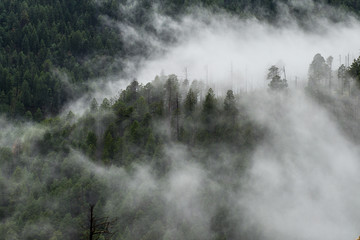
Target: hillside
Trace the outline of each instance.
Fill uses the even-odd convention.
[[[350,0],[307,1],[287,0],[137,0],[50,0],[1,0],[0,5],[0,240],[106,240],[235,240],[251,240],[270,239],[283,240],[354,239],[359,235],[360,209],[359,195],[360,145],[360,59],[358,49],[360,38],[360,1]]]
[[[137,56],[149,56],[153,49],[142,42],[129,45],[123,37],[118,28],[104,21],[104,17],[132,26],[139,27],[147,32],[157,31],[149,20],[156,4],[149,1],[138,1],[136,6],[130,12],[124,11],[126,3],[114,1],[95,2],[91,1],[70,1],[66,0],[52,1],[33,1],[5,0],[0,3],[0,55],[0,112],[10,117],[23,117],[37,121],[42,120],[45,116],[57,114],[65,104],[88,91],[87,84],[90,80],[114,74],[122,75],[125,63],[118,59],[130,59]],[[173,1],[161,0],[159,11],[175,19],[184,14],[195,5],[202,5],[217,11],[224,9],[242,17],[254,16],[275,23],[280,14],[279,9],[279,3],[288,4],[290,11],[300,22],[323,7],[315,8],[310,11],[300,5],[296,6],[285,1],[242,1],[238,0],[226,1]],[[331,5],[350,10],[356,14],[360,8],[358,1],[327,1]],[[163,42],[172,42],[177,40],[166,31],[157,36]]]

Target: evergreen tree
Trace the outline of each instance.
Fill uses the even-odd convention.
[[[186,96],[186,98],[184,104],[184,109],[186,116],[190,116],[195,110],[196,105],[197,103],[197,99],[195,94],[191,88],[190,88]]]
[[[340,88],[341,94],[344,94],[345,89],[349,88],[350,86],[350,81],[346,68],[344,64],[343,64],[339,67],[338,72],[338,77]]]
[[[360,57],[356,58],[358,59],[355,59],[351,66],[349,67],[348,71],[350,76],[354,78],[356,81],[359,87],[360,85]]]
[[[111,106],[110,101],[106,98],[104,98],[102,103],[100,107],[101,110],[109,110]]]
[[[21,88],[21,102],[24,104],[25,108],[29,108],[31,105],[31,100],[32,96],[31,98],[30,88],[28,83],[25,79],[25,81],[23,81]]]
[[[236,106],[236,100],[232,90],[228,90],[224,102],[224,112],[226,117],[230,120],[232,125],[236,124],[235,123],[238,112],[238,110]]]
[[[95,112],[98,111],[98,103],[96,99],[94,98],[93,98],[90,105],[90,110],[91,112]]]
[[[269,80],[271,80],[269,84],[270,89],[273,90],[283,90],[287,88],[288,84],[286,79],[281,79],[280,75],[280,71],[279,68],[274,65],[269,68],[267,78]]]
[[[93,158],[95,157],[96,148],[97,144],[97,137],[95,133],[91,131],[90,131],[87,136],[86,140],[87,150],[88,155]]]
[[[308,83],[309,87],[313,89],[317,89],[322,86],[324,86],[327,81],[329,77],[330,67],[326,64],[325,59],[320,55],[322,54],[316,54],[313,59],[312,63],[310,64],[308,73],[309,77],[309,81]]]
[[[109,161],[113,158],[114,154],[115,146],[113,137],[110,131],[107,131],[105,134],[104,141],[104,145],[102,158],[104,162],[105,163],[109,163]]]
[[[40,108],[38,108],[34,115],[34,120],[37,121],[41,121],[43,118],[43,114]]]
[[[215,123],[215,119],[217,116],[218,109],[217,108],[217,103],[214,92],[213,91],[211,87],[208,91],[208,92],[203,103],[202,114],[202,121],[208,129],[210,129],[214,127],[213,124]]]

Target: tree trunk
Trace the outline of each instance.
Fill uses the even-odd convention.
[[[93,240],[93,233],[94,235],[93,226],[94,222],[93,213],[94,205],[90,205],[90,220],[89,235],[89,240]]]

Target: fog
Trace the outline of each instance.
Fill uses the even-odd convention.
[[[266,129],[266,137],[255,149],[250,160],[250,164],[244,173],[234,167],[239,161],[235,155],[222,149],[219,144],[216,156],[210,157],[210,164],[203,165],[200,161],[199,152],[195,152],[180,144],[167,143],[165,151],[168,159],[172,164],[168,174],[159,180],[152,168],[145,164],[135,164],[131,172],[115,166],[108,168],[90,163],[85,156],[75,155],[74,160],[81,159],[80,165],[92,172],[108,186],[111,193],[108,198],[106,208],[111,216],[115,216],[125,207],[131,210],[142,209],[147,201],[155,202],[159,207],[150,213],[160,211],[160,215],[155,215],[154,219],[165,231],[167,239],[208,239],[214,237],[213,222],[219,208],[224,207],[230,211],[227,216],[230,220],[230,235],[236,239],[244,238],[249,239],[299,239],[316,240],[320,238],[333,239],[355,239],[359,232],[360,215],[357,210],[360,206],[358,199],[360,194],[358,173],[360,169],[360,154],[357,147],[342,130],[336,118],[321,105],[301,90],[297,90],[285,95],[274,94],[264,90],[260,90],[242,100],[254,123]],[[131,233],[129,238],[138,239],[137,231],[142,233],[147,224],[148,215],[130,226],[137,230]]]
[[[253,109],[255,118],[271,130],[267,141],[256,150],[246,185],[246,190],[239,194],[239,203],[247,213],[249,218],[254,218],[256,223],[270,239],[317,239],[321,238],[332,239],[346,238],[351,239],[357,237],[360,218],[356,212],[360,204],[355,200],[360,193],[357,187],[360,182],[356,176],[359,169],[359,150],[341,132],[338,125],[323,108],[300,92],[283,101],[272,97],[266,100],[262,100]]]
[[[356,57],[359,50],[360,26],[358,22],[331,24],[324,19],[319,31],[315,30],[307,31],[293,24],[277,27],[252,19],[247,21],[225,17],[221,18],[215,16],[207,25],[201,24],[185,40],[169,50],[165,55],[145,63],[144,67],[140,72],[138,79],[143,82],[147,81],[149,77],[158,74],[162,69],[167,73],[174,73],[185,79],[185,67],[188,72],[188,79],[201,79],[219,87],[219,83],[229,85],[233,80],[233,87],[237,89],[246,87],[246,81],[249,86],[258,87],[266,87],[265,78],[267,69],[272,65],[277,64],[286,68],[287,77],[289,81],[294,81],[296,77],[300,80],[307,81],[307,72],[309,64],[316,53],[321,53],[324,57],[334,56],[334,68],[338,67],[340,63],[345,64],[345,55],[350,54],[350,58]]]
[[[115,96],[131,81],[135,79],[144,84],[153,80],[156,75],[176,74],[180,79],[200,80],[220,94],[231,88],[237,92],[267,87],[266,76],[268,67],[276,65],[285,70],[286,77],[291,87],[295,86],[295,81],[302,86],[306,86],[308,74],[308,68],[315,54],[320,53],[326,58],[330,56],[334,58],[332,69],[336,70],[342,64],[348,66],[358,56],[360,49],[360,23],[357,18],[350,13],[325,5],[310,1],[290,1],[287,5],[278,3],[278,13],[276,24],[261,21],[254,17],[242,18],[230,15],[221,11],[215,12],[199,7],[195,7],[176,19],[160,13],[159,7],[155,2],[144,17],[147,21],[142,27],[133,23],[134,13],[143,6],[137,2],[120,4],[119,10],[124,19],[121,23],[107,16],[102,17],[103,25],[119,30],[119,38],[123,43],[126,50],[137,54],[125,59],[120,57],[112,64],[123,66],[122,71],[115,75],[93,80],[89,87],[92,91],[90,95],[83,96],[75,103],[70,103],[64,110],[65,114],[69,111],[83,113],[86,108],[86,104],[93,96],[101,102],[104,97],[110,98]],[[305,17],[301,21],[290,14],[290,8],[296,8],[304,12]],[[147,32],[146,27],[154,30]],[[98,65],[102,65],[101,60]]]
[[[253,121],[268,129],[270,133],[264,142],[256,149],[252,159],[252,164],[245,177],[233,175],[232,182],[242,183],[236,192],[225,191],[226,204],[232,203],[233,215],[244,215],[249,224],[248,229],[257,229],[263,238],[272,239],[351,239],[357,236],[360,217],[356,210],[360,207],[356,197],[360,194],[358,177],[359,167],[359,154],[355,145],[347,138],[334,118],[330,113],[300,90],[282,98],[275,97],[262,91],[253,97],[247,98],[246,107],[251,113]],[[140,68],[135,75],[140,82],[145,83],[163,70],[166,74],[174,73],[181,78],[200,79],[216,89],[224,87],[242,90],[253,88],[267,88],[265,77],[269,67],[275,64],[286,69],[287,78],[290,83],[296,79],[306,82],[308,68],[315,53],[320,53],[325,57],[334,56],[333,71],[342,64],[349,65],[359,52],[360,32],[360,22],[351,16],[344,22],[334,23],[328,20],[326,15],[314,17],[311,21],[314,27],[310,29],[304,29],[284,10],[280,21],[285,24],[276,26],[251,18],[246,20],[222,14],[212,14],[202,10],[193,15],[186,16],[179,22],[170,24],[175,31],[177,42],[170,46],[154,45],[166,50],[164,54],[156,54],[143,61]],[[206,188],[211,183],[198,180],[204,177],[204,171],[214,171],[213,166],[203,169],[187,164],[176,171],[169,181],[166,198],[173,203],[172,209],[181,209],[176,215],[192,213],[187,221],[198,220],[199,215],[208,224],[212,218],[200,212],[206,207],[199,202],[199,188]],[[292,1],[296,5],[300,5],[305,9],[314,9],[313,1]],[[211,182],[227,179],[223,175],[217,176],[210,174],[205,176]],[[225,158],[214,160],[227,165],[233,159],[225,154]],[[179,150],[170,150],[172,159],[179,157]],[[179,196],[169,197],[176,192],[180,192]],[[183,194],[183,186],[188,186]],[[155,19],[155,23],[163,22]]]
[[[145,84],[161,74],[175,74],[180,78],[184,78],[201,80],[209,86],[221,91],[233,88],[235,92],[267,87],[266,78],[267,69],[273,64],[285,69],[287,80],[293,86],[295,81],[300,82],[304,85],[307,81],[307,71],[314,55],[320,52],[326,59],[329,55],[334,57],[333,70],[337,69],[341,64],[349,65],[359,54],[360,24],[357,18],[350,13],[324,5],[310,1],[290,1],[287,5],[278,3],[278,13],[276,24],[261,21],[254,17],[240,18],[220,11],[216,12],[210,11],[200,7],[195,7],[179,18],[175,19],[160,13],[158,5],[154,3],[147,13],[145,26],[139,26],[132,23],[133,15],[141,5],[136,2],[120,4],[120,11],[126,20],[119,22],[104,15],[102,19],[104,25],[117,29],[126,49],[139,53],[143,50],[145,54],[139,54],[127,59],[119,58],[116,62],[124,66],[122,72],[117,76],[110,76],[104,79],[96,79],[90,87],[93,91],[96,98],[113,97],[128,83],[135,78],[140,82]],[[296,8],[304,12],[305,17],[301,21],[290,14],[290,8]],[[71,106],[71,111],[78,111],[85,108],[80,104],[78,108]],[[146,27],[155,30],[146,31]]]
[[[58,164],[68,165],[66,176],[91,174],[107,191],[106,197],[100,201],[107,216],[120,218],[117,228],[124,230],[123,239],[140,239],[140,234],[151,227],[165,239],[211,239],[215,237],[216,217],[221,208],[225,208],[229,239],[304,239],[308,240],[329,239],[355,239],[359,234],[360,214],[359,189],[360,153],[357,146],[343,130],[341,120],[344,116],[338,118],[302,88],[295,89],[290,85],[296,78],[306,86],[308,67],[316,53],[334,57],[333,71],[345,63],[345,56],[349,55],[350,63],[360,52],[360,22],[351,16],[342,21],[333,24],[326,16],[317,16],[311,19],[312,29],[303,28],[283,7],[283,15],[276,26],[253,18],[242,19],[222,13],[212,13],[202,9],[190,12],[177,21],[155,11],[150,23],[161,33],[172,31],[175,42],[168,43],[131,24],[119,23],[104,15],[103,23],[120,29],[124,39],[131,42],[144,42],[151,50],[148,56],[124,60],[126,74],[95,80],[88,86],[93,91],[68,105],[59,118],[64,118],[70,109],[78,116],[77,122],[89,110],[89,100],[95,97],[100,104],[103,98],[116,98],[121,90],[134,78],[144,85],[161,73],[178,75],[180,79],[201,79],[218,92],[232,87],[237,93],[241,90],[254,90],[238,98],[239,108],[243,107],[253,123],[266,131],[265,137],[251,153],[249,162],[244,163],[244,171],[237,169],[239,157],[219,144],[212,149],[216,154],[205,157],[205,149],[193,149],[173,141],[164,143],[164,152],[170,167],[166,175],[159,177],[152,164],[135,162],[128,167],[116,166],[105,166],[88,158],[85,154],[68,144],[69,154],[62,164],[60,152],[54,151],[45,156],[33,158],[32,156],[39,146],[31,145],[53,128],[31,123],[20,125],[12,124],[1,118],[0,147],[13,147],[17,140],[28,146],[21,163],[31,167],[37,162],[45,163],[55,169]],[[290,90],[285,93],[273,93],[268,91],[266,77],[267,69],[274,64],[285,68]],[[43,227],[53,232],[50,220],[45,217],[23,228],[23,236],[31,236],[31,232]],[[33,179],[24,173],[19,179],[0,180],[10,188],[27,183]],[[313,10],[315,4],[311,1],[290,1],[306,9]],[[44,200],[52,212],[60,208],[54,202],[63,200],[48,198]],[[58,173],[41,173],[39,178],[56,179]],[[155,122],[153,127],[159,131],[167,127],[163,122]],[[126,217],[129,212],[133,213],[139,211],[136,221]],[[357,126],[358,122],[349,120],[349,124]],[[7,232],[5,236],[16,236],[11,232]],[[206,163],[201,162],[202,157],[208,159]],[[125,231],[124,225],[132,229]],[[9,225],[15,218],[10,221],[4,220]],[[131,11],[130,7],[121,11]]]

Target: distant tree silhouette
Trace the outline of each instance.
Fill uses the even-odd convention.
[[[280,71],[278,67],[274,65],[268,69],[268,73],[267,78],[269,80],[271,80],[268,86],[269,86],[271,90],[282,90],[288,87],[287,80],[285,79],[281,79],[280,75]]]

